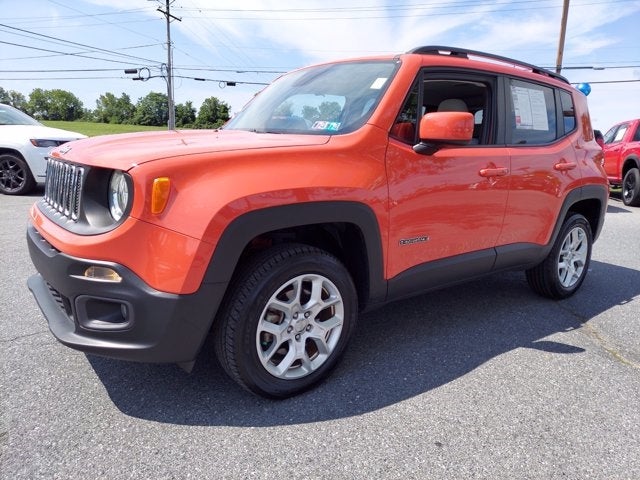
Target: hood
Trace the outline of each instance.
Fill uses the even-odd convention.
[[[66,140],[72,140],[85,138],[85,135],[75,132],[60,129],[37,125],[2,125],[0,128],[0,138],[14,141],[15,142],[31,139]]]
[[[320,135],[265,134],[234,130],[182,130],[178,131],[160,131],[100,136],[85,139],[63,145],[52,151],[52,156],[83,164],[125,170],[147,162],[182,156],[244,150],[320,145],[328,142],[330,135]]]

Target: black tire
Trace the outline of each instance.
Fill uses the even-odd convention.
[[[624,177],[622,184],[622,199],[624,204],[628,206],[640,206],[640,170],[637,168],[633,168],[628,170]]]
[[[327,376],[342,354],[354,329],[357,316],[357,294],[349,273],[336,257],[322,250],[304,245],[290,244],[274,247],[260,254],[248,262],[230,285],[230,290],[217,316],[214,327],[216,354],[225,371],[240,385],[251,392],[270,398],[285,398],[299,393],[313,386]]]
[[[20,195],[28,193],[34,189],[36,183],[32,174],[26,162],[21,158],[15,155],[9,154],[0,155],[0,193],[7,195]]]
[[[562,299],[573,295],[580,287],[588,271],[593,243],[591,227],[585,217],[579,214],[572,214],[564,223],[549,254],[542,263],[526,271],[526,277],[529,285],[537,293],[542,296],[554,299]]]

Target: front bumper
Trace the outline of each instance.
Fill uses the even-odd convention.
[[[31,224],[27,231],[27,241],[31,258],[38,272],[28,279],[28,285],[48,322],[51,332],[62,343],[77,350],[119,359],[148,362],[188,362],[194,360],[208,333],[226,288],[226,283],[203,283],[197,292],[186,295],[170,294],[153,289],[129,269],[116,263],[82,259],[68,256],[52,247]],[[84,270],[93,265],[111,268],[119,274],[123,281],[118,283],[90,280],[83,277]]]

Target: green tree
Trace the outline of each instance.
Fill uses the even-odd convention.
[[[18,109],[22,110],[26,110],[27,101],[24,95],[20,93],[13,90],[8,91],[1,87],[0,88],[0,103],[10,105]]]
[[[99,98],[96,102],[96,109],[93,113],[93,117],[95,121],[103,123],[119,124],[132,123],[137,108],[132,103],[129,96],[123,93],[120,98],[109,92],[99,96]]]
[[[41,119],[48,119],[48,106],[49,104],[48,97],[44,90],[39,88],[35,88],[29,96],[29,99],[27,103],[27,113],[36,118]]]
[[[284,117],[289,117],[293,116],[293,105],[291,101],[285,101],[276,108],[273,113],[273,116]]]
[[[334,101],[332,102],[322,102],[319,106],[319,118],[325,121],[335,122],[339,120],[342,110],[340,104]]]
[[[36,118],[47,120],[57,120],[72,121],[81,118],[84,112],[82,102],[74,95],[70,92],[61,89],[45,90],[38,88],[33,90],[26,105],[27,111]]]
[[[312,123],[316,121],[320,118],[320,113],[318,109],[318,108],[307,105],[305,105],[302,110],[302,117]]]
[[[187,101],[186,104],[179,104],[175,106],[175,119],[176,127],[191,127],[195,124],[196,120],[196,109],[192,105],[192,101]]]
[[[342,110],[340,104],[334,101],[330,102],[323,102],[317,107],[307,105],[302,108],[302,117],[313,123],[314,122],[319,120],[331,122],[334,122],[339,120]]]
[[[155,92],[151,92],[145,96],[139,99],[138,101],[133,119],[133,123],[138,125],[155,126],[166,126],[168,122],[168,96],[165,94]]]
[[[210,97],[204,100],[198,112],[196,123],[197,128],[218,128],[231,118],[229,112],[231,107],[225,102],[221,101],[215,97]]]

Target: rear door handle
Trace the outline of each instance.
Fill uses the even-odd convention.
[[[574,169],[577,167],[577,163],[573,162],[568,162],[564,161],[554,165],[554,169],[558,171],[566,171]]]
[[[495,167],[493,168],[484,168],[479,171],[479,175],[483,177],[489,177],[504,176],[508,174],[509,173],[509,169],[505,167]]]

